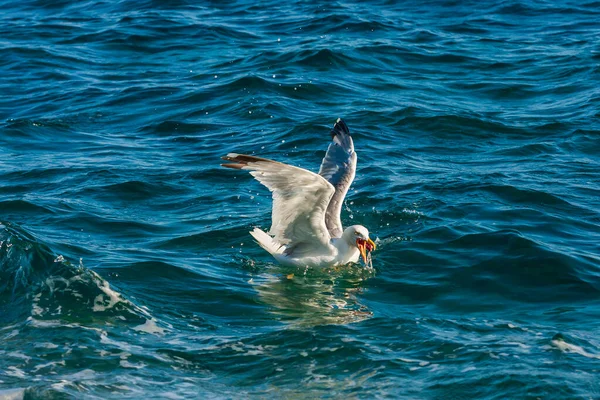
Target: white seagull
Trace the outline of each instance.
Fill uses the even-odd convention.
[[[222,166],[230,168],[248,170],[252,176],[271,191],[273,200],[272,215],[272,223],[269,234],[258,228],[250,232],[259,245],[268,252],[281,264],[291,266],[325,267],[343,265],[351,262],[357,263],[361,255],[366,267],[371,267],[370,254],[377,246],[369,237],[369,232],[364,226],[356,225],[343,229],[340,217],[343,201],[355,176],[357,157],[348,127],[343,120],[338,119],[331,131],[333,141],[329,146],[320,168],[319,174],[300,168],[267,159],[242,154],[230,153],[222,159],[231,162]]]

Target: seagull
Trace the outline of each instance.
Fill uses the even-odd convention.
[[[348,127],[342,119],[338,118],[331,131],[332,140],[322,161],[318,175],[305,169],[267,159],[244,154],[230,153],[221,159],[228,161],[223,167],[250,171],[251,175],[272,192],[273,205],[272,210],[272,224],[268,233],[256,227],[250,233],[258,244],[284,266],[309,267],[329,267],[357,263],[361,256],[366,267],[372,268],[370,253],[377,247],[369,237],[369,231],[364,226],[354,225],[343,229],[340,216],[344,199],[355,176],[357,157]]]

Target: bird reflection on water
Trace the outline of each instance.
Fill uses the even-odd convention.
[[[345,324],[358,322],[371,318],[373,314],[368,307],[360,302],[359,295],[363,293],[365,281],[374,275],[374,271],[370,269],[358,268],[354,263],[343,266],[321,270],[311,269],[282,270],[280,266],[273,266],[268,270],[253,277],[250,282],[258,293],[260,300],[268,306],[270,311],[278,320],[295,327],[301,326],[305,327],[332,324]]]

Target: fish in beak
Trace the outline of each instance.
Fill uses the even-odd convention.
[[[365,265],[368,265],[367,254],[367,252],[370,252],[376,249],[376,246],[374,242],[370,239],[365,240],[360,238],[355,241],[359,250]]]

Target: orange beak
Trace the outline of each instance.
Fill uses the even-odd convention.
[[[370,252],[376,249],[376,246],[374,242],[370,239],[365,240],[361,239],[357,239],[356,242],[361,255],[365,265],[368,265],[367,256],[367,251]]]

